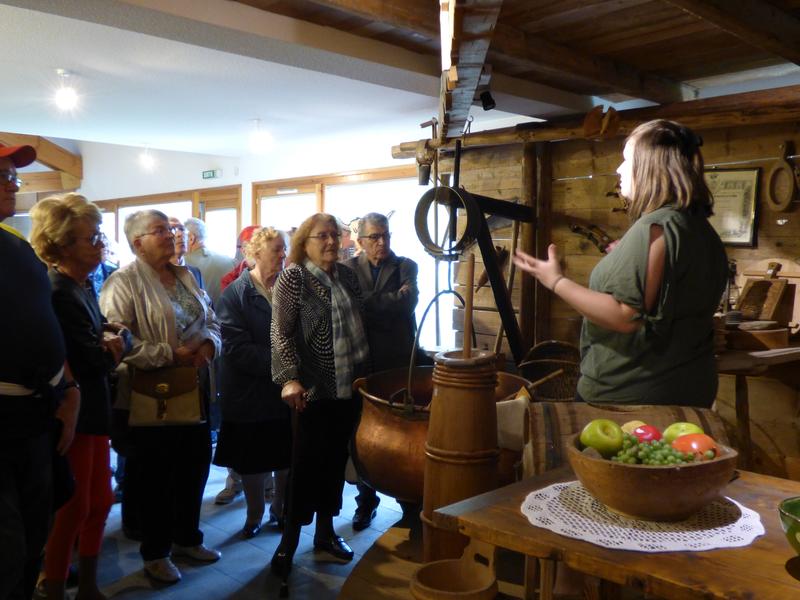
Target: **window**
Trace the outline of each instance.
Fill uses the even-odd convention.
[[[317,212],[317,201],[315,193],[300,193],[296,194],[270,195],[262,195],[259,200],[259,223],[263,226],[270,226],[276,229],[287,232],[298,226],[307,218]]]
[[[414,222],[414,215],[418,201],[427,188],[418,184],[416,179],[394,179],[351,184],[331,185],[325,187],[325,211],[347,223],[370,212],[377,212],[390,217],[391,249],[399,256],[404,256],[415,261],[419,266],[418,283],[420,295],[416,313],[417,322],[420,326],[423,313],[436,292],[435,276],[436,262],[424,249],[417,238]],[[440,345],[452,347],[454,343],[454,333],[451,326],[453,299],[446,296],[439,303],[439,317],[445,326],[440,328],[442,335]],[[420,345],[428,347],[436,345],[435,312],[433,308],[426,319],[420,337]],[[439,289],[446,289],[448,274],[447,263],[441,262],[439,266]],[[441,240],[446,226],[447,214],[445,209],[440,208],[439,228]],[[433,209],[429,216],[429,227],[433,237]]]

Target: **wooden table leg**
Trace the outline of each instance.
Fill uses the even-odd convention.
[[[745,375],[741,374],[735,374],[735,405],[737,425],[737,433],[739,445],[739,466],[744,469],[749,470],[751,466],[752,458],[752,446],[750,430],[749,404],[747,379]]]
[[[553,600],[553,590],[555,582],[556,561],[551,559],[539,559],[539,565],[540,569],[539,576],[539,600]]]
[[[537,596],[536,591],[539,580],[539,574],[538,572],[539,566],[537,557],[525,556],[524,571],[524,578],[523,582],[524,590],[524,600],[535,600]]]

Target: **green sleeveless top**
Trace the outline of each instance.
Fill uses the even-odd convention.
[[[635,318],[644,322],[634,333],[618,333],[603,328],[584,319],[581,334],[581,376],[577,391],[585,401],[646,404],[669,404],[709,407],[715,399],[718,381],[713,352],[713,315],[718,307],[727,279],[727,257],[721,240],[705,217],[680,211],[668,206],[644,215],[635,222],[611,253],[602,259],[591,273],[589,287],[593,290],[611,294],[615,299],[639,311]],[[644,295],[651,225],[659,225],[663,228],[666,251],[663,281],[657,302],[650,314],[643,313]]]

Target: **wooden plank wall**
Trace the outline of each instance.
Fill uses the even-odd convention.
[[[522,186],[522,145],[487,148],[465,149],[461,156],[460,185],[470,192],[508,201],[519,202]],[[475,294],[473,320],[479,349],[493,350],[500,319],[490,287],[488,283]],[[453,298],[453,326],[456,331],[456,345],[460,347],[463,343],[463,311],[458,300]],[[510,248],[512,232],[511,226],[492,231],[495,245]],[[463,255],[455,266],[455,290],[464,295],[465,269],[459,268],[467,257]],[[520,305],[520,279],[518,273],[512,295],[512,302],[517,312]],[[476,243],[473,248],[476,256],[475,277],[476,283],[483,270],[483,262]],[[452,160],[444,160],[440,167],[443,172],[452,172]],[[504,337],[501,351],[508,357],[512,357],[508,345]],[[463,228],[463,220],[459,217],[459,233]]]

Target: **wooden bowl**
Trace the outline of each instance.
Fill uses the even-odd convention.
[[[634,518],[653,521],[678,521],[688,518],[716,498],[731,479],[735,470],[738,453],[731,448],[717,443],[721,455],[715,459],[673,466],[631,465],[595,457],[582,453],[579,433],[568,448],[569,462],[576,475],[585,488],[611,511]]]

